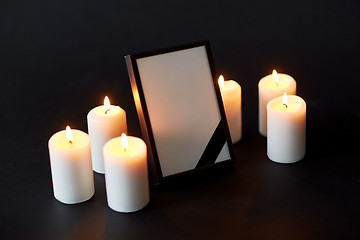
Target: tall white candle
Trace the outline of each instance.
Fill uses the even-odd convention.
[[[54,197],[61,202],[68,204],[80,203],[89,199],[94,195],[94,184],[90,148],[90,140],[87,134],[79,130],[71,130],[69,126],[65,130],[55,133],[49,140],[48,144],[50,159]]]
[[[142,209],[148,204],[149,200],[148,172],[147,165],[147,150],[145,142],[139,138],[127,136],[124,133],[122,136],[109,140],[105,145],[103,149],[105,168],[105,178],[107,197],[109,207],[114,210],[120,212],[133,212]]]
[[[221,74],[218,81],[220,87],[223,103],[228,124],[232,141],[232,143],[236,143],[241,139],[242,135],[242,119],[241,113],[242,115],[241,96],[241,86],[236,82],[232,80],[224,81],[224,78]]]
[[[118,106],[110,105],[109,97],[105,97],[103,106],[99,106],[92,109],[87,115],[88,129],[91,141],[91,151],[93,166],[93,171],[103,174],[105,173],[104,167],[103,152],[103,147],[106,142],[111,139],[115,137],[119,136],[123,133],[127,133],[126,113],[123,109]]]
[[[263,136],[267,136],[267,115],[266,106],[269,101],[276,97],[282,96],[285,91],[289,94],[296,94],[296,81],[290,76],[286,74],[278,73],[273,69],[273,74],[265,76],[259,81],[258,86],[259,110],[259,131]]]
[[[283,97],[278,97],[270,101],[267,105],[267,156],[273,161],[281,163],[291,163],[299,161],[305,156],[306,134],[306,104],[304,100],[298,96],[292,95],[287,96],[285,92]]]

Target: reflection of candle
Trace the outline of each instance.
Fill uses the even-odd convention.
[[[289,94],[296,94],[296,81],[290,76],[286,74],[277,73],[274,69],[272,75],[268,75],[261,79],[258,84],[259,110],[259,131],[263,136],[267,136],[267,116],[266,106],[268,102],[272,99],[276,97],[282,96],[285,91]]]
[[[68,204],[72,204],[85,201],[91,198],[94,193],[94,186],[90,147],[90,140],[87,134],[79,130],[71,130],[69,126],[64,130],[56,133],[50,138],[48,143],[51,169],[54,195],[58,201]]]
[[[298,96],[292,95],[287,96],[285,92],[283,97],[278,97],[270,101],[267,105],[267,156],[273,161],[281,163],[291,163],[299,161],[305,156],[306,128],[306,104],[304,100]]]
[[[147,168],[147,150],[145,142],[142,139],[134,137],[128,137],[124,134],[121,135],[123,136],[112,139],[106,143],[103,149],[105,169],[105,178],[107,197],[109,207],[118,212],[133,212],[141,209],[147,205],[149,201],[148,171]]]
[[[127,133],[126,114],[124,110],[118,106],[110,105],[108,97],[105,97],[103,106],[99,106],[94,108],[89,112],[87,116],[88,126],[88,130],[91,140],[91,152],[94,171],[104,174],[104,165],[102,151],[104,144],[109,140],[115,137],[120,136],[123,132]]]
[[[241,107],[241,89],[240,85],[236,82],[232,80],[224,81],[224,78],[221,74],[218,81],[220,87],[223,103],[230,132],[232,141],[232,143],[236,143],[241,139],[242,133]]]

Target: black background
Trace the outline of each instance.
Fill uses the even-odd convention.
[[[360,235],[360,172],[359,137],[360,109],[359,105],[360,5],[358,1],[339,0],[321,1],[314,0],[292,1],[279,0],[267,1],[158,1],[79,1],[14,1],[0,1],[0,100],[1,104],[0,157],[0,238],[5,239],[95,239],[104,238],[141,239],[228,238],[261,239],[306,239],[355,238]],[[105,95],[109,96],[112,103],[126,109],[129,135],[141,136],[123,55],[196,41],[210,39],[217,72],[240,83],[243,91],[243,138],[234,148],[238,162],[233,166],[214,169],[196,175],[179,178],[162,186],[151,187],[151,203],[138,213],[126,214],[116,213],[107,207],[103,175],[95,174],[96,195],[88,202],[76,205],[64,205],[53,198],[47,142],[51,135],[68,125],[87,132],[86,115],[94,106],[101,105]],[[273,163],[266,157],[266,138],[259,136],[257,129],[257,84],[260,78],[270,73],[274,69],[291,75],[298,81],[297,93],[307,102],[307,156],[297,164],[285,165]]]

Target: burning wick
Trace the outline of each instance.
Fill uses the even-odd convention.
[[[70,126],[67,126],[66,129],[66,136],[69,141],[70,144],[74,143],[73,142],[73,138]]]
[[[288,108],[288,98],[286,92],[284,92],[282,102],[285,107]]]
[[[121,143],[122,147],[124,150],[125,153],[128,146],[128,142],[127,137],[125,133],[122,133],[121,138]]]
[[[104,102],[105,114],[107,114],[110,109],[110,102],[108,97],[106,96],[104,100]]]
[[[218,79],[218,83],[221,91],[222,90],[224,89],[224,79],[223,75],[220,75]]]
[[[279,86],[279,80],[278,75],[276,70],[274,69],[272,73],[273,82],[277,85],[275,86]]]

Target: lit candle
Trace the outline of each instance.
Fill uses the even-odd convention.
[[[267,105],[267,156],[273,161],[281,163],[291,163],[299,161],[305,156],[306,134],[306,104],[304,100],[298,96],[292,95],[287,96],[286,92],[282,97],[278,97],[270,101]]]
[[[267,115],[266,106],[269,101],[276,97],[282,96],[285,91],[289,94],[296,94],[296,81],[290,76],[286,74],[278,73],[273,69],[273,73],[264,77],[259,81],[258,86],[259,108],[259,131],[263,136],[267,136]]]
[[[147,150],[145,142],[141,139],[136,137],[127,137],[124,133],[122,136],[109,140],[105,145],[103,149],[105,168],[105,178],[107,198],[109,207],[114,210],[120,212],[133,212],[142,209],[148,204],[149,200],[148,172],[147,165]]]
[[[94,184],[92,166],[90,148],[90,140],[87,134],[79,130],[71,130],[68,125],[65,130],[55,133],[49,140],[48,144],[50,159],[54,197],[61,202],[68,204],[80,203],[89,199],[94,195]]]
[[[241,102],[241,86],[236,82],[232,80],[224,81],[223,75],[220,75],[218,81],[221,92],[222,98],[223,103],[229,128],[232,141],[232,143],[236,143],[241,139],[242,135],[242,128],[241,109],[242,111]]]
[[[110,102],[107,95],[104,100],[104,105],[93,108],[87,115],[88,129],[91,141],[91,153],[93,165],[93,171],[104,174],[104,164],[102,150],[105,143],[112,138],[120,136],[123,132],[127,133],[126,113],[123,109],[118,106],[110,105]]]

